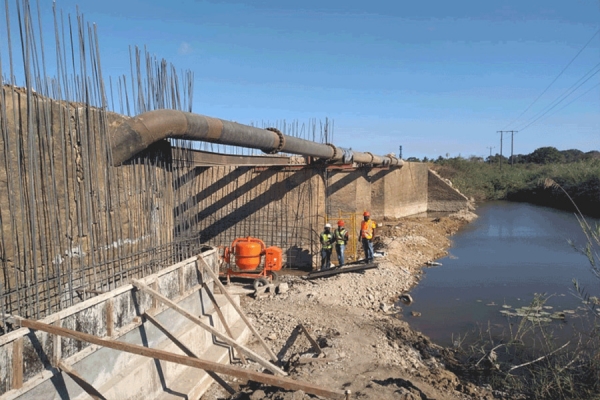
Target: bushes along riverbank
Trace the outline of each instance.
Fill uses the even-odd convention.
[[[559,184],[572,198],[584,214],[600,217],[600,160],[595,158],[568,163],[564,162],[543,164],[531,163],[523,163],[511,165],[505,162],[501,169],[498,163],[483,162],[479,159],[465,159],[459,158],[442,159],[430,164],[431,168],[438,172],[441,176],[452,181],[453,185],[467,196],[480,201],[501,199],[515,201],[521,201],[568,210],[573,210],[573,205],[566,195],[559,189],[545,185],[545,181],[548,177]]]

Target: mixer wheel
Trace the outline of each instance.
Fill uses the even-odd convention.
[[[274,283],[278,281],[279,280],[279,276],[276,272],[272,271],[269,271],[268,274],[271,278],[271,282]]]
[[[258,278],[254,280],[253,285],[253,286],[256,292],[257,290],[258,292],[259,288],[269,285],[269,282],[267,278]]]

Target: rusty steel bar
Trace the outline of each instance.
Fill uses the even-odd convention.
[[[351,157],[345,157],[346,151],[332,144],[322,144],[283,134],[279,130],[272,128],[262,129],[233,122],[177,110],[167,110],[163,109],[143,113],[133,118],[126,120],[111,131],[113,164],[120,165],[159,140],[169,138],[196,140],[220,144],[254,148],[271,154],[281,152],[296,154],[334,161],[346,160],[352,162],[379,165],[400,166],[404,163],[400,159],[390,156],[375,156],[369,153],[351,152]]]

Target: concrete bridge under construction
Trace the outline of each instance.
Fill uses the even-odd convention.
[[[172,398],[174,381],[183,386],[176,393],[196,398],[218,372],[234,373],[199,361],[186,361],[157,352],[145,354],[131,344],[166,352],[182,348],[176,340],[187,342],[187,357],[223,363],[230,353],[209,349],[214,333],[201,324],[211,320],[217,330],[231,324],[228,338],[241,345],[253,331],[237,310],[236,302],[213,292],[219,267],[218,246],[229,245],[236,237],[253,236],[284,250],[284,265],[291,267],[313,267],[318,249],[318,233],[326,219],[370,210],[376,220],[402,217],[430,211],[457,211],[467,207],[467,199],[422,164],[405,162],[395,157],[348,150],[280,129],[253,127],[182,111],[186,102],[174,93],[186,93],[170,68],[146,55],[147,74],[136,76],[138,91],[123,97],[136,99],[133,118],[109,110],[110,96],[99,71],[82,67],[98,52],[95,35],[78,20],[80,35],[83,63],[59,62],[66,57],[57,44],[58,78],[51,80],[41,75],[34,50],[36,38],[21,32],[25,50],[32,53],[22,63],[27,86],[18,88],[13,77],[6,79],[0,94],[0,247],[0,398],[117,398],[125,392],[128,398]],[[181,313],[178,306],[197,316],[219,311],[219,315],[199,322]],[[254,354],[231,345],[247,357],[260,360],[277,375],[278,368]],[[190,373],[199,368],[208,371],[204,379]],[[198,141],[215,145],[220,152],[210,151]],[[231,147],[259,150],[265,154],[235,150]],[[164,336],[167,325],[177,340]],[[124,94],[127,86],[119,80],[118,91]],[[278,377],[281,386],[294,384]],[[320,392],[327,396],[337,397],[339,393]],[[301,387],[317,394],[320,389]],[[137,65],[143,64],[137,51]]]
[[[159,288],[161,293],[201,313],[201,308],[213,302],[204,295],[204,305],[198,303],[197,290],[211,290],[214,282],[196,275],[198,261],[189,257],[203,257],[218,272],[218,255],[213,246],[229,245],[236,237],[253,236],[285,250],[284,264],[288,267],[309,267],[315,264],[314,255],[319,252],[318,233],[326,219],[370,210],[376,219],[396,218],[431,211],[456,211],[467,207],[467,199],[422,164],[398,161],[394,164],[323,159],[308,155],[297,156],[281,155],[245,156],[200,151],[161,139],[115,166],[111,162],[111,130],[103,132],[104,127],[121,126],[115,122],[128,119],[95,109],[75,107],[35,95],[28,97],[22,90],[4,86],[2,107],[4,148],[0,179],[5,188],[0,195],[2,223],[2,331],[0,338],[0,369],[7,372],[0,379],[0,389],[10,398],[35,398],[49,386],[58,392],[83,393],[79,385],[63,383],[58,390],[50,377],[69,367],[49,367],[52,357],[88,368],[88,379],[109,398],[116,396],[97,375],[101,354],[73,339],[54,340],[48,333],[27,333],[11,316],[45,320],[100,337],[122,337],[135,342],[144,323],[159,315],[173,325],[181,324],[184,337],[200,336],[196,325],[185,326],[172,309],[161,309],[151,296],[142,297],[130,283],[139,277]],[[39,109],[33,127],[31,121],[9,118],[28,114]],[[110,387],[131,390],[133,384],[128,377]],[[119,371],[116,359],[114,365],[103,364],[100,372]],[[154,396],[156,392],[131,392],[131,396]],[[150,361],[139,368],[146,373],[153,368]],[[249,334],[241,327],[239,339]],[[202,350],[201,341],[189,339]],[[179,377],[184,371],[170,374]]]

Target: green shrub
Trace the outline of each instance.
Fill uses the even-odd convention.
[[[561,191],[543,187],[543,179],[550,178],[559,184],[569,193],[584,213],[600,217],[600,160],[595,158],[569,163],[550,163],[542,164],[530,163],[509,165],[505,164],[501,167],[497,164],[469,160],[461,158],[440,159],[429,165],[443,177],[452,181],[454,186],[468,197],[472,197],[478,201],[503,199],[528,202],[572,210],[572,204]],[[554,154],[550,152],[549,158]]]

